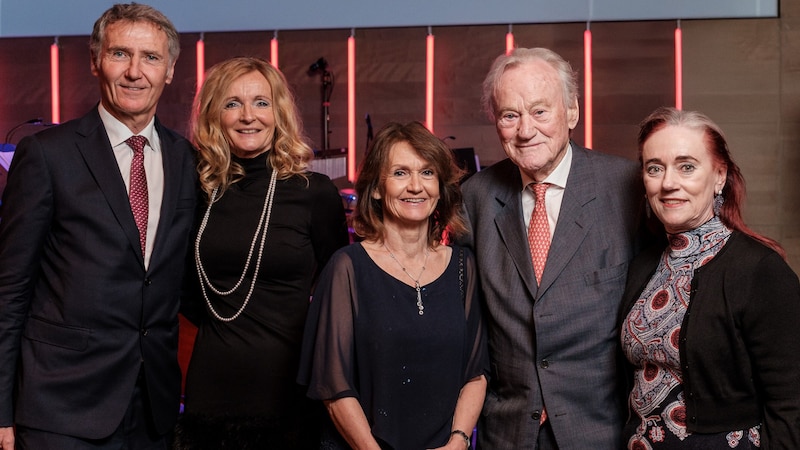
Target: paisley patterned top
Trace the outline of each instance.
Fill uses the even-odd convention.
[[[702,448],[706,449],[745,448],[760,448],[759,427],[723,433],[693,435],[686,429],[686,416],[679,349],[679,338],[682,324],[691,299],[691,287],[694,271],[712,259],[726,243],[731,233],[716,216],[696,229],[669,236],[669,244],[654,274],[623,323],[621,334],[622,347],[627,357],[636,367],[633,387],[629,400],[631,408],[636,414],[629,419],[624,435],[627,440],[627,448],[636,450]]]

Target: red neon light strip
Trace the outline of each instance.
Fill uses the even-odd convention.
[[[584,109],[585,125],[585,147],[591,149],[593,144],[593,107],[592,76],[593,71],[592,66],[592,36],[591,32],[588,28],[584,33],[584,59],[585,85],[584,89],[585,95],[584,99],[585,105]]]
[[[348,88],[347,111],[348,143],[347,166],[347,174],[348,178],[351,182],[355,180],[356,164],[356,144],[355,129],[356,127],[355,118],[355,40],[354,33],[348,38],[347,44],[348,58],[348,67],[347,82]]]
[[[270,45],[270,62],[275,68],[279,68],[278,51],[278,46],[277,31],[274,36],[271,40]]]
[[[57,40],[50,46],[51,78],[51,111],[52,123],[60,123],[60,102],[59,63],[59,50]]]
[[[434,37],[429,27],[427,39],[426,54],[426,86],[425,115],[426,119],[425,126],[432,134],[434,132],[433,115],[434,74]]]
[[[680,27],[680,22],[678,22],[678,26],[675,30],[674,38],[675,42],[675,108],[681,111],[682,107],[682,73],[683,69],[682,52],[682,31]]]
[[[513,33],[509,31],[506,35],[506,52],[505,50],[506,55],[508,55],[513,51],[515,43]]]
[[[205,68],[204,55],[204,45],[203,36],[202,33],[196,44],[196,80],[197,82],[196,89],[198,93],[204,81]]]

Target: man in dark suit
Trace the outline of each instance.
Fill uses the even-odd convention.
[[[0,214],[0,442],[4,450],[21,449],[166,449],[179,409],[180,372],[177,360],[179,291],[193,216],[196,180],[191,143],[160,124],[155,117],[157,102],[165,86],[171,82],[180,47],[178,32],[163,14],[144,4],[113,5],[96,23],[91,37],[92,73],[98,78],[102,97],[98,106],[84,116],[20,141],[12,164]],[[147,139],[138,153],[125,141],[135,134]],[[130,202],[128,190],[146,198],[143,203]]]
[[[570,132],[578,123],[579,111],[576,76],[568,63],[549,49],[519,49],[496,59],[484,83],[484,105],[494,121],[508,158],[471,177],[463,186],[465,205],[472,233],[466,243],[475,251],[487,310],[491,364],[490,382],[478,430],[479,448],[495,450],[513,449],[610,450],[620,448],[623,396],[618,384],[615,319],[624,287],[628,264],[635,250],[643,192],[637,165],[632,161],[587,150],[570,141]],[[545,244],[540,262],[534,262],[537,253],[530,252],[543,240]],[[543,201],[537,202],[535,185],[543,183]],[[545,238],[539,237],[533,223],[541,224]],[[533,211],[546,205],[537,222]]]

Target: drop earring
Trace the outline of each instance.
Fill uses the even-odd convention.
[[[719,216],[720,211],[725,199],[724,198],[722,194],[724,190],[720,189],[716,194],[714,198],[713,205],[713,211],[715,216]]]

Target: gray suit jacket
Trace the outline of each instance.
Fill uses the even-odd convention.
[[[21,140],[11,167],[0,218],[0,427],[15,423],[50,432],[86,438],[108,437],[119,425],[128,406],[141,368],[146,379],[148,399],[156,429],[163,434],[172,428],[179,412],[180,372],[177,359],[179,295],[196,201],[196,175],[193,150],[188,141],[156,122],[163,155],[164,179],[163,203],[149,267],[145,269],[138,236],[123,179],[96,107],[87,115]],[[17,396],[12,398],[16,380]]]
[[[491,378],[478,430],[479,448],[495,450],[536,448],[539,426],[539,415],[545,403],[560,450],[619,449],[624,403],[617,350],[618,334],[615,322],[625,283],[628,264],[638,246],[643,188],[637,163],[587,150],[572,143],[573,159],[541,286],[535,280],[521,208],[521,178],[518,168],[508,159],[474,175],[462,186],[471,232],[465,243],[475,251],[488,316],[491,365]]]

